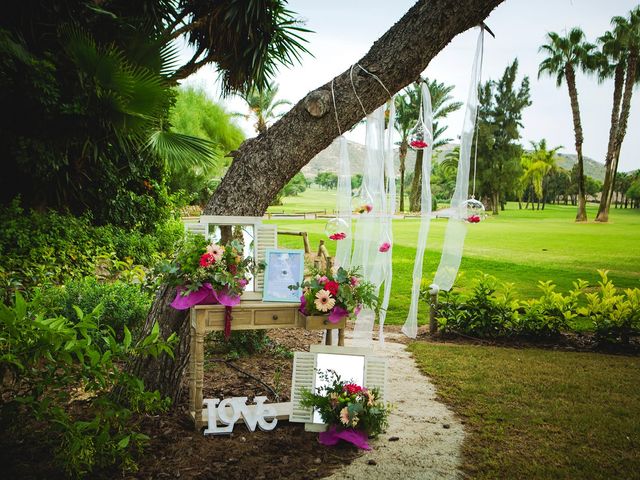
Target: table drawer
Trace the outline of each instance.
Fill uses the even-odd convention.
[[[294,326],[296,317],[296,310],[292,309],[261,309],[255,311],[255,325],[286,325],[290,324]]]
[[[252,311],[247,310],[232,308],[231,314],[232,318],[231,324],[233,329],[234,326],[251,325],[252,315]],[[209,327],[224,327],[224,318],[225,314],[224,309],[217,311],[207,311],[206,326]]]

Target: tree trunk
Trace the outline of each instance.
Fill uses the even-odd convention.
[[[623,96],[619,122],[614,143],[614,151],[613,160],[611,165],[612,177],[612,186],[615,181],[621,148],[626,132],[630,110],[631,101],[636,78],[636,73],[639,57],[638,49],[632,49],[627,62],[627,68],[624,92]],[[611,195],[613,188],[612,188],[607,200],[606,208],[607,214],[610,207],[611,201]]]
[[[418,150],[416,153],[416,158],[412,183],[410,198],[410,212],[416,212],[420,211],[421,207],[421,185],[422,167],[424,154],[423,150]]]
[[[400,145],[399,150],[399,162],[400,184],[400,194],[399,211],[404,213],[404,187],[405,169],[405,165],[408,148],[408,143],[406,139],[403,139]]]
[[[272,200],[288,181],[318,153],[327,147],[338,134],[335,117],[331,109],[331,83],[329,82],[309,94],[265,132],[254,138],[246,140],[237,151],[232,152],[233,161],[221,183],[203,211],[207,215],[263,215]],[[429,63],[457,34],[480,24],[502,0],[433,0],[418,2],[372,46],[368,53],[356,63],[377,76],[391,93],[395,93],[417,79]],[[180,334],[180,346],[177,350],[175,363],[164,357],[154,360],[138,361],[133,370],[144,374],[146,388],[155,389],[175,400],[179,398],[181,377],[188,360],[188,323],[184,312],[177,312],[168,305],[175,294],[175,290],[164,287],[158,293],[145,327],[147,332],[153,320],[159,320],[164,337],[173,332]],[[346,131],[363,117],[362,107],[355,97],[348,69],[333,79],[341,131]],[[388,100],[388,94],[375,79],[356,67],[353,82],[364,109],[369,113]],[[327,99],[322,109],[309,109],[307,99],[312,95]]]
[[[595,221],[598,222],[608,222],[608,213],[613,191],[613,180],[616,174],[612,172],[612,165],[615,154],[615,149],[614,147],[619,123],[620,111],[620,106],[624,81],[624,62],[619,62],[615,69],[614,80],[613,102],[612,106],[610,130],[609,134],[608,147],[605,160],[605,175],[599,208]]]
[[[499,193],[498,191],[494,191],[493,193],[492,191],[492,211],[493,215],[498,215],[499,213]]]
[[[582,152],[583,136],[578,99],[578,95],[575,82],[575,72],[571,64],[565,64],[565,75],[567,83],[571,104],[575,138],[575,143],[577,155],[578,173],[578,206],[576,218],[576,222],[582,222],[587,221],[586,210],[586,204],[583,155]]]

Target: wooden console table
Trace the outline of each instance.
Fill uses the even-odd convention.
[[[344,346],[344,330],[346,323],[346,318],[336,324],[330,324],[318,317],[306,317],[299,312],[300,303],[285,303],[254,301],[247,300],[232,308],[232,315],[231,330],[252,330],[282,328],[305,328],[311,330],[327,329],[327,344],[331,344],[331,333],[333,329],[338,329],[338,346]],[[207,333],[224,330],[225,307],[221,305],[198,305],[190,308],[190,319],[191,327],[189,371],[189,409],[197,430],[207,425],[207,412],[203,408],[204,358],[204,338]],[[271,404],[276,408],[278,419],[288,419],[290,410],[290,403]]]

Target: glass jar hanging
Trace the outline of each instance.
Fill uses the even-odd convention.
[[[330,240],[338,241],[343,240],[349,237],[349,227],[347,223],[344,219],[336,217],[328,220],[325,226],[325,233]]]
[[[409,134],[409,147],[414,150],[419,151],[423,150],[429,146],[430,136],[424,121],[423,114],[422,103],[420,107],[418,120],[413,128]]]

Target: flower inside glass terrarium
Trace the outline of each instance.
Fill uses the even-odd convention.
[[[345,220],[341,218],[331,218],[325,226],[325,233],[330,240],[337,241],[346,239],[349,235],[349,226]]]
[[[473,198],[465,201],[460,205],[460,215],[462,219],[470,223],[478,223],[486,218],[486,211],[484,205],[479,201]]]
[[[424,122],[422,108],[421,106],[418,120],[409,135],[409,146],[414,150],[418,151],[423,150],[429,146],[430,136],[428,131]]]
[[[356,206],[355,213],[360,214],[367,214],[373,212],[373,198],[368,189],[365,181],[364,180],[360,188],[360,193],[355,201]]]

